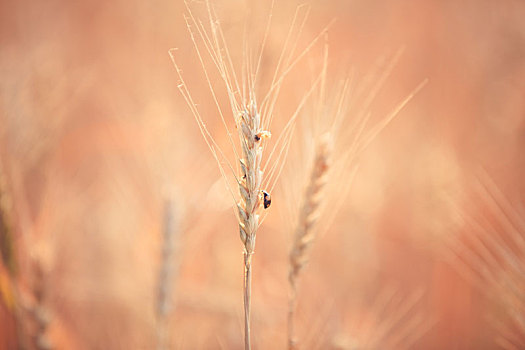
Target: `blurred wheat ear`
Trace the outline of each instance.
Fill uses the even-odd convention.
[[[37,350],[49,350],[56,349],[48,334],[49,327],[53,319],[48,304],[48,274],[43,265],[42,260],[34,256],[31,260],[31,266],[32,280],[27,291],[23,286],[18,285],[17,292],[17,316],[18,338],[20,349]]]
[[[326,183],[327,175],[330,164],[330,158],[332,150],[332,141],[330,133],[324,134],[316,148],[316,154],[308,185],[304,194],[302,207],[297,227],[295,232],[294,239],[289,259],[290,268],[289,273],[289,281],[291,289],[289,301],[288,322],[288,349],[296,349],[296,342],[294,332],[294,323],[297,293],[297,280],[308,259],[307,252],[308,249],[315,238],[315,233],[314,226],[318,220],[319,214],[318,210],[323,197],[323,190]]]
[[[413,348],[414,344],[434,325],[435,321],[427,316],[419,309],[422,303],[424,294],[420,289],[404,296],[397,288],[385,287],[380,292],[378,296],[361,312],[354,310],[351,314],[350,319],[346,320],[347,325],[340,334],[335,337],[332,342],[335,349],[346,350],[375,350],[392,349],[407,350]]]
[[[10,218],[10,214],[12,211],[10,197],[8,196],[6,179],[0,163],[0,257],[2,261],[11,275],[15,275],[17,270],[15,255],[14,241],[12,224]]]
[[[524,213],[520,213],[494,181],[484,170],[479,170],[477,178],[475,193],[478,200],[468,202],[469,210],[457,208],[460,227],[469,230],[467,235],[450,237],[447,243],[453,266],[483,293],[496,303],[503,313],[489,316],[498,335],[495,341],[500,348],[508,350],[521,349],[525,348],[525,228]],[[474,209],[484,213],[478,215],[472,208],[471,202],[477,203],[478,207]]]
[[[17,330],[18,346],[25,349],[44,350],[50,350],[54,348],[47,332],[52,319],[47,304],[47,274],[39,257],[24,257],[30,259],[30,271],[32,275],[31,283],[27,289],[17,278],[18,268],[15,254],[14,235],[12,222],[13,216],[13,209],[10,194],[7,188],[7,179],[0,166],[0,264],[6,266],[9,276],[0,276],[0,295],[8,309],[14,313]],[[4,271],[0,270],[0,274]]]
[[[350,76],[327,89],[328,67],[328,48],[326,44],[320,87],[309,119],[303,117],[304,125],[301,124],[304,141],[295,151],[299,154],[310,158],[314,152],[312,169],[306,183],[306,188],[301,199],[294,198],[294,192],[287,190],[293,203],[289,203],[289,207],[295,207],[296,203],[301,202],[296,227],[290,229],[294,232],[289,259],[289,275],[290,293],[288,309],[288,349],[297,349],[299,343],[295,338],[295,314],[299,277],[308,260],[308,251],[316,237],[327,231],[339,210],[343,206],[358,168],[359,157],[364,151],[389,124],[418,92],[425,86],[428,80],[424,80],[386,115],[373,124],[371,106],[378,92],[400,58],[401,50],[391,58],[377,77],[372,75],[369,80],[357,85],[358,91],[352,91]],[[319,139],[314,151],[306,147],[312,139]],[[297,174],[290,174],[289,179],[297,178]],[[288,183],[287,187],[294,188],[293,184]],[[322,225],[316,225],[318,221],[322,221]],[[298,193],[303,190],[293,189]],[[327,95],[327,90],[332,92]]]
[[[33,338],[35,349],[40,350],[51,350],[55,348],[48,335],[47,332],[52,319],[51,313],[46,305],[47,279],[46,273],[39,261],[35,261],[34,269],[35,279],[33,286],[34,304],[28,310],[35,324],[35,330]]]
[[[17,301],[15,279],[18,273],[16,257],[15,240],[12,222],[13,210],[11,200],[7,188],[7,180],[2,167],[0,158],[0,306],[3,310],[0,310],[0,318],[5,309],[5,311],[14,322],[15,326],[17,326],[18,317],[16,317]],[[3,340],[3,344],[9,344],[9,342],[16,342],[15,335],[11,337]],[[3,345],[0,342],[0,347]],[[8,347],[11,345],[5,345]]]

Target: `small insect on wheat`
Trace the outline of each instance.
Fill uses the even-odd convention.
[[[267,209],[270,207],[271,203],[271,195],[267,192],[263,190],[261,193],[263,198],[264,208]]]

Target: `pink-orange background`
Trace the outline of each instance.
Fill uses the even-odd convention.
[[[29,256],[38,255],[46,268],[47,302],[53,316],[49,334],[58,349],[154,349],[156,285],[159,265],[164,199],[167,192],[173,193],[181,235],[174,295],[175,308],[169,319],[173,348],[190,349],[242,348],[242,247],[220,174],[177,87],[178,80],[167,50],[176,46],[185,77],[190,77],[195,98],[209,102],[208,92],[183,19],[183,1],[21,1],[0,3],[0,163],[11,200],[14,244],[20,266],[17,277],[10,277],[11,284],[29,285]],[[423,289],[421,310],[434,326],[414,345],[414,349],[493,349],[494,332],[486,316],[494,306],[446,261],[445,237],[462,230],[453,222],[456,201],[462,210],[482,211],[483,205],[461,201],[480,167],[486,169],[513,203],[524,203],[525,186],[525,3],[515,0],[421,1],[393,0],[314,1],[303,35],[307,42],[335,17],[329,32],[330,65],[334,76],[340,67],[353,67],[359,77],[368,74],[379,58],[404,47],[404,52],[371,107],[376,116],[384,115],[425,78],[429,82],[360,157],[360,167],[345,203],[330,229],[315,244],[299,297],[298,335],[312,334],[320,340],[319,348],[330,348],[336,335],[350,333],[344,323],[367,308],[367,301],[385,287],[394,286],[401,294]],[[275,206],[259,232],[254,265],[253,332],[256,349],[284,348],[286,335],[287,257],[292,235],[284,224],[285,200],[277,189],[273,194]],[[216,1],[218,16],[234,29],[248,8],[261,22],[269,15],[266,1]],[[269,42],[277,48],[297,4],[276,2],[274,27]],[[4,305],[0,310],[0,349],[13,349],[16,341],[12,312]],[[202,106],[211,130],[221,140],[224,132],[211,104]]]

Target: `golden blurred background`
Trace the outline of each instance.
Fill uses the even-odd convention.
[[[242,248],[229,194],[190,110],[178,90],[179,79],[167,51],[174,46],[189,87],[216,141],[228,149],[227,140],[184,20],[184,1],[34,1],[20,0],[0,2],[0,253],[0,349],[156,349],[161,335],[171,349],[241,349],[243,343]],[[333,91],[350,70],[354,89],[380,79],[385,63],[402,51],[369,107],[375,121],[387,114],[425,79],[429,81],[358,157],[355,178],[343,170],[333,181],[327,209],[341,201],[333,221],[319,221],[324,233],[317,238],[300,282],[296,329],[303,349],[525,349],[525,250],[525,2],[517,0],[423,0],[313,0],[298,46],[303,49],[334,19],[327,35],[308,52],[284,85],[276,113],[279,119],[293,112],[322,62],[323,45],[329,44],[327,91]],[[286,193],[285,175],[272,193],[273,203],[259,232],[254,260],[252,324],[253,342],[255,349],[286,348],[288,254],[291,246],[294,199]],[[243,48],[238,39],[247,17],[257,32],[272,13],[272,24],[261,72],[269,76],[299,1],[276,2],[271,12],[270,1],[213,0],[234,59]],[[300,156],[292,144],[283,175],[293,171]],[[342,128],[356,112],[350,108]],[[348,194],[336,191],[349,186]],[[167,270],[162,261],[171,260]]]

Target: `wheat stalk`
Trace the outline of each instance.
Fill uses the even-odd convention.
[[[288,345],[289,349],[296,349],[296,342],[294,334],[294,320],[296,304],[297,290],[297,281],[300,273],[307,261],[308,257],[307,255],[308,249],[315,238],[316,231],[313,229],[319,217],[319,210],[330,164],[330,158],[332,150],[332,142],[330,133],[326,133],[321,139],[317,147],[315,158],[308,185],[303,198],[302,208],[296,229],[292,249],[289,257],[290,261],[289,281],[291,288],[291,294],[289,300],[288,323]]]
[[[178,264],[176,264],[175,258],[179,233],[178,226],[178,217],[176,208],[170,195],[165,201],[164,208],[164,218],[162,244],[161,265],[159,273],[157,304],[156,312],[157,320],[157,350],[169,349],[169,342],[167,330],[167,318],[172,309],[172,293],[178,270]]]

